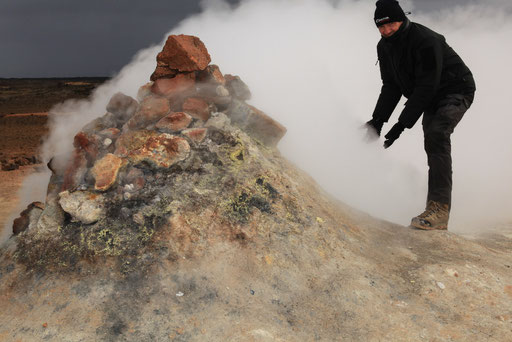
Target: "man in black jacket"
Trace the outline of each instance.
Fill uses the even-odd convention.
[[[371,120],[366,123],[369,133],[380,135],[383,125],[390,117],[403,94],[408,100],[396,123],[385,136],[384,148],[389,148],[406,128],[412,128],[423,113],[424,148],[426,152],[429,167],[427,204],[425,212],[412,219],[411,225],[416,228],[429,230],[438,229],[447,229],[449,214],[451,205],[452,175],[451,145],[450,136],[473,101],[475,89],[475,83],[471,72],[454,50],[447,44],[443,36],[422,25],[409,21],[397,0],[379,0],[376,4],[374,20],[382,36],[377,48],[383,86]]]

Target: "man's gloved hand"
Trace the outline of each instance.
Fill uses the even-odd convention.
[[[384,148],[386,148],[386,149],[391,146],[394,142],[394,141],[398,139],[402,132],[404,131],[405,127],[402,123],[398,122],[397,122],[385,136]]]
[[[382,128],[384,123],[385,122],[377,118],[372,118],[370,121],[366,122],[364,126],[362,127],[367,129],[366,136],[366,140],[369,141],[377,140],[381,133]]]

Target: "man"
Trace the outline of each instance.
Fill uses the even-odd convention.
[[[408,99],[396,123],[385,136],[384,148],[389,148],[399,137],[406,128],[412,128],[423,113],[424,146],[427,156],[429,169],[428,176],[428,191],[426,211],[412,219],[411,226],[419,229],[432,230],[446,230],[451,206],[452,176],[451,144],[450,135],[473,101],[476,86],[471,72],[454,50],[447,44],[443,36],[418,23],[410,22],[396,0],[378,0],[376,4],[374,20],[382,37],[378,44],[377,49],[383,86],[371,120],[366,123],[369,132],[380,136],[383,125],[390,117],[402,95]]]

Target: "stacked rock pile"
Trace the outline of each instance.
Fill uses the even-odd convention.
[[[136,99],[121,93],[114,94],[106,108],[107,113],[86,125],[74,138],[74,150],[66,167],[60,168],[51,161],[47,165],[53,172],[49,185],[45,204],[37,203],[30,205],[15,222],[13,229],[15,235],[27,230],[53,234],[66,225],[91,225],[108,217],[128,220],[139,227],[154,226],[156,218],[163,216],[170,210],[157,205],[150,208],[144,202],[159,200],[163,197],[165,175],[182,170],[204,170],[205,165],[222,165],[222,158],[217,156],[220,148],[214,144],[228,141],[229,157],[236,162],[244,158],[244,153],[236,139],[221,131],[233,127],[244,132],[255,145],[272,150],[285,133],[285,128],[260,110],[246,103],[251,94],[246,84],[237,76],[223,75],[218,66],[210,64],[210,56],[203,43],[196,37],[184,35],[173,35],[168,37],[166,44],[157,57],[157,65],[150,82],[140,88]]]

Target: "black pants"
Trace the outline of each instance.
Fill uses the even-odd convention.
[[[427,156],[429,169],[428,176],[428,189],[427,202],[431,200],[450,205],[451,207],[452,175],[451,141],[450,137],[457,125],[473,102],[474,94],[450,94],[441,100],[434,106],[430,109],[426,110],[423,115],[424,146]]]

